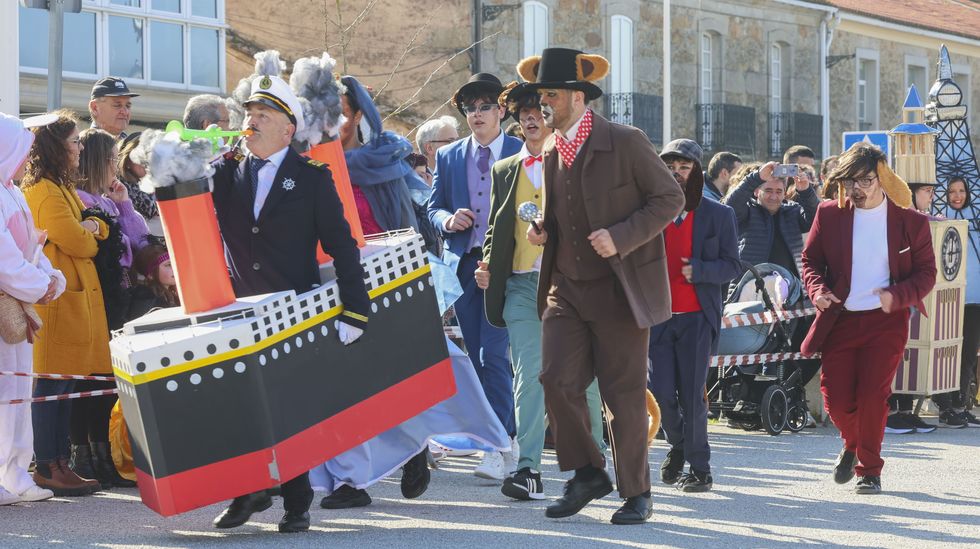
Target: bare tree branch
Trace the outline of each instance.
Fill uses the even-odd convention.
[[[470,50],[481,43],[499,35],[500,30],[475,42],[463,49],[457,52],[451,56],[432,72],[428,76],[421,86],[410,97],[387,116],[383,119],[382,123],[386,121],[390,118],[399,114],[408,108],[408,105],[414,101],[415,99],[434,77],[436,73],[453,61],[458,56]]]
[[[438,107],[425,119],[417,125],[410,130],[405,136],[406,138],[410,139],[410,136],[414,133],[424,124],[435,117],[435,115],[450,103],[451,99],[448,99]]]
[[[408,54],[418,47],[415,44],[421,34],[429,25],[433,18],[426,18],[425,23],[420,27],[416,31],[408,45],[401,55],[385,81],[373,98],[376,102],[381,93],[387,88]],[[438,14],[444,2],[440,2],[432,12]]]

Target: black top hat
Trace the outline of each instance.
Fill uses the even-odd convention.
[[[521,107],[526,106],[539,107],[538,95],[537,90],[533,88],[526,82],[519,82],[514,81],[509,84],[501,93],[498,99],[499,104],[508,114],[518,121]],[[530,97],[530,101],[525,100]]]
[[[124,80],[117,77],[109,76],[97,81],[93,87],[91,93],[91,99],[103,97],[136,97],[140,95],[130,91]]]
[[[608,75],[610,63],[603,57],[599,55],[586,54],[578,50],[562,48],[546,48],[540,56],[532,56],[524,59],[517,66],[518,73],[531,85],[532,89],[570,89],[584,92],[588,101],[602,97],[602,90],[594,83]]]
[[[462,102],[464,97],[471,97],[486,94],[484,95],[496,97],[504,90],[504,87],[499,79],[495,76],[489,73],[477,73],[469,78],[467,83],[460,87],[454,94],[451,101],[453,106],[457,108],[465,117],[465,114],[462,109]]]

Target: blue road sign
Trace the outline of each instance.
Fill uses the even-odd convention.
[[[886,153],[890,165],[891,163],[891,155],[889,135],[887,131],[882,130],[880,131],[855,131],[843,132],[842,136],[843,146],[842,152],[847,150],[856,143],[862,142],[866,142],[876,146]]]

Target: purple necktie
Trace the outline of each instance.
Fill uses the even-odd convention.
[[[477,166],[481,173],[487,173],[490,168],[489,157],[490,159],[490,149],[484,146],[480,146],[478,150],[478,155]]]

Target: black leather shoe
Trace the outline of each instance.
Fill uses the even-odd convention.
[[[682,478],[685,460],[682,447],[678,448],[672,448],[668,453],[661,466],[661,479],[664,484],[672,485]]]
[[[855,475],[855,468],[858,461],[854,452],[849,451],[842,449],[836,461],[834,473],[834,479],[837,484],[845,484],[852,480]]]
[[[581,480],[574,477],[566,483],[564,489],[564,495],[546,508],[546,517],[551,518],[561,518],[571,516],[578,513],[586,505],[593,500],[601,498],[611,493],[613,489],[611,481],[605,471],[599,471],[589,480]]]
[[[856,493],[861,494],[879,494],[881,491],[881,481],[880,476],[862,476],[856,484]]]
[[[688,493],[697,493],[711,491],[713,484],[713,480],[710,472],[699,472],[692,469],[689,474],[685,475],[678,486],[681,491]]]
[[[261,512],[271,507],[272,501],[265,491],[262,491],[235,498],[232,502],[213,522],[215,528],[234,528],[245,524],[253,513]]]
[[[297,513],[295,512],[286,512],[278,525],[278,529],[280,533],[295,533],[308,531],[310,527],[310,516],[308,512]]]
[[[640,495],[627,498],[623,506],[612,515],[611,522],[614,524],[625,525],[642,524],[652,517],[652,497]]]
[[[400,485],[402,495],[407,499],[413,499],[419,497],[427,490],[431,477],[428,467],[428,450],[427,448],[409,460],[403,467],[403,472]]]
[[[340,487],[328,496],[324,497],[320,503],[320,507],[326,509],[344,509],[368,506],[372,501],[369,495],[365,490],[357,489],[345,484]]]

